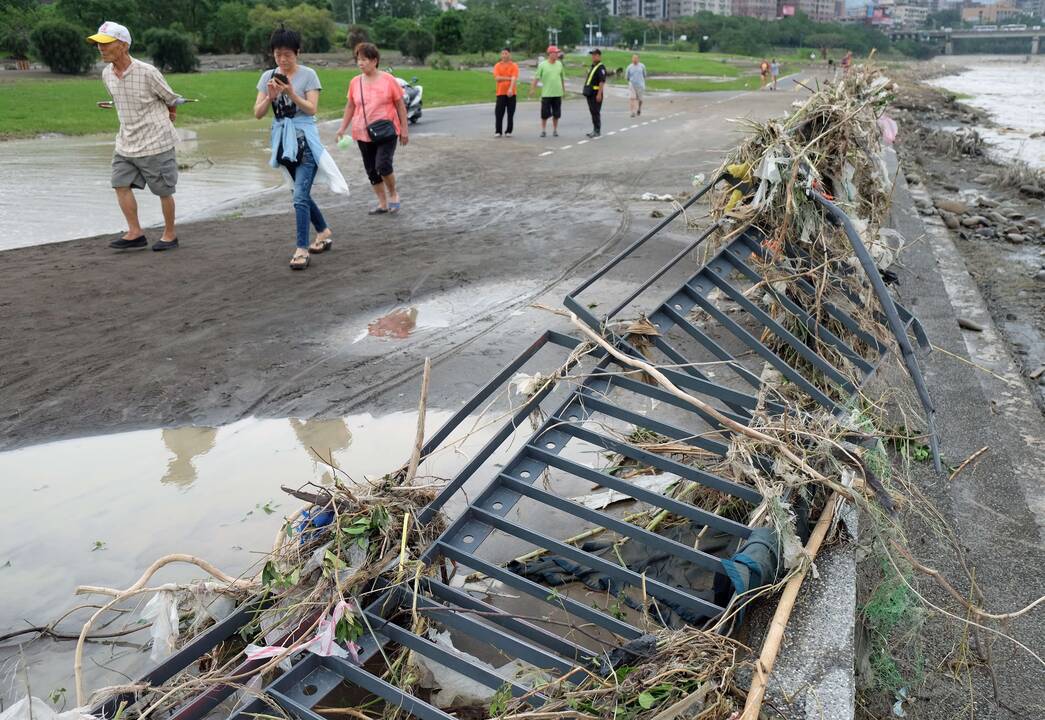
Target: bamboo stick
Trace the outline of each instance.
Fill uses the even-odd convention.
[[[420,455],[424,440],[428,388],[431,365],[430,357],[426,357],[424,363],[418,411],[417,427],[414,446],[403,485],[409,486],[415,478],[420,460]]]

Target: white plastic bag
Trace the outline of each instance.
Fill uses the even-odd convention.
[[[58,713],[43,700],[34,696],[24,698],[12,704],[0,714],[0,720],[95,720],[94,716],[76,709]]]
[[[149,658],[155,663],[168,657],[174,652],[179,634],[179,616],[177,606],[177,599],[172,591],[160,591],[155,594],[144,607],[141,617],[143,621],[151,622],[152,647]]]

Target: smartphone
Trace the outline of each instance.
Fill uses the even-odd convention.
[[[274,72],[271,78],[283,84],[289,85],[290,84],[289,80],[286,75],[278,72]]]
[[[114,105],[113,101],[98,101],[96,104],[98,108],[105,109],[113,109]]]

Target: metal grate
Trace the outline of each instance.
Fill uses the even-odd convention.
[[[625,426],[643,428],[724,459],[729,431],[711,416],[658,387],[633,378],[611,355],[597,351],[590,354],[595,363],[518,450],[422,556],[425,563],[482,573],[530,602],[526,618],[478,599],[443,579],[423,578],[415,597],[413,586],[377,587],[378,596],[363,612],[373,633],[362,640],[361,664],[306,654],[295,659],[294,666],[266,688],[263,694],[301,720],[320,720],[312,707],[344,682],[424,720],[453,716],[388,683],[368,669],[386,644],[404,647],[497,691],[504,687],[538,707],[545,699],[523,684],[476,664],[473,654],[454,654],[396,623],[401,609],[416,609],[487,655],[514,658],[561,677],[579,666],[595,668],[606,649],[641,637],[645,632],[624,615],[577,600],[484,558],[483,550],[494,536],[539,548],[601,573],[652,600],[712,619],[724,609],[691,589],[663,583],[549,534],[539,528],[543,513],[556,513],[583,525],[603,528],[617,536],[717,574],[723,574],[722,558],[582,504],[541,486],[538,481],[548,470],[569,481],[597,484],[740,541],[752,533],[748,526],[571,458],[571,450],[581,446],[612,453],[753,505],[761,502],[759,492],[708,471],[645,450],[588,422],[597,416]],[[662,371],[674,384],[711,403],[742,425],[748,423],[764,389],[759,375],[744,364],[743,353],[769,365],[830,413],[842,413],[846,402],[875,371],[887,351],[883,344],[862,329],[844,309],[829,303],[821,306],[836,323],[833,330],[816,321],[808,306],[814,301],[812,286],[800,279],[790,297],[767,284],[760,288],[791,316],[790,330],[743,291],[763,281],[757,264],[773,261],[755,230],[738,236],[646,313],[659,334],[650,338],[651,348],[675,365]],[[716,184],[717,178],[651,231],[605,265],[565,299],[565,306],[624,353],[641,356],[634,342],[603,330],[607,324],[681,262],[716,230],[714,225],[694,240],[604,316],[597,319],[578,297],[656,235]],[[431,453],[543,348],[558,351],[567,370],[580,340],[549,330],[480,390],[423,446],[423,456]],[[554,389],[550,383],[525,401],[417,519],[426,523],[473,478],[500,446],[523,426]],[[150,682],[163,682],[244,624],[250,613],[245,609],[213,628],[144,678]],[[210,712],[235,691],[231,686],[208,690],[174,714],[175,720],[193,720]],[[908,358],[908,328],[924,343],[924,333],[910,313],[881,294],[883,311],[898,323],[902,353]],[[713,377],[696,363],[694,348],[731,373],[730,381]],[[858,371],[857,382],[816,348],[827,348]],[[234,714],[235,720],[266,712],[265,702],[257,698]],[[569,632],[555,632],[538,619],[555,616],[570,625]],[[785,411],[769,391],[761,405],[771,414]],[[693,318],[694,311],[706,315],[705,328]],[[118,699],[101,710],[111,718]],[[921,388],[917,365],[907,362]],[[791,359],[769,348],[788,349]],[[512,512],[523,503],[534,511]],[[693,422],[710,431],[694,433]],[[641,413],[637,406],[663,409]],[[250,674],[250,663],[236,671]]]

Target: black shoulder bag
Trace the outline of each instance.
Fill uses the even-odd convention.
[[[387,141],[396,138],[398,134],[392,121],[385,119],[379,120],[369,124],[366,117],[365,104],[365,94],[363,86],[363,75],[359,75],[360,87],[360,97],[363,114],[367,132],[372,142],[378,143]]]

